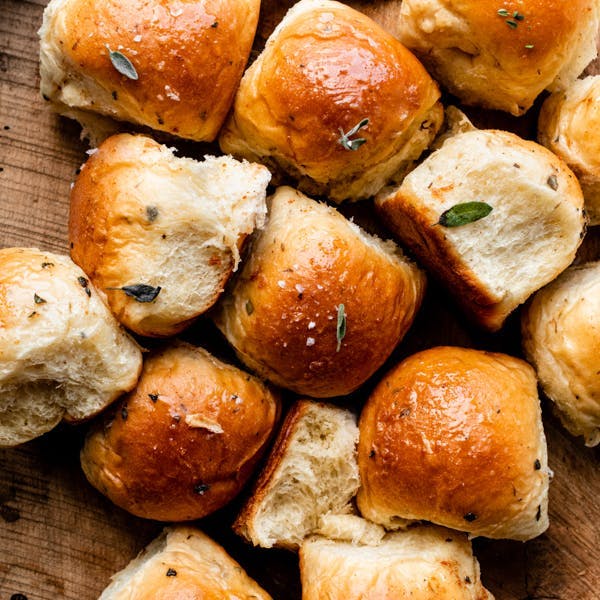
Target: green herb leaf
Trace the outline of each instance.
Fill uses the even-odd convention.
[[[340,127],[340,136],[338,139],[338,143],[340,143],[345,150],[355,151],[367,141],[365,138],[358,138],[351,140],[351,136],[355,135],[360,129],[367,126],[369,122],[369,118],[364,118],[356,125],[347,132],[345,133]]]
[[[547,179],[547,184],[552,190],[556,191],[558,188],[558,180],[555,174],[551,174]]]
[[[252,315],[254,311],[254,307],[252,301],[249,299],[248,299],[245,304],[245,308],[248,315],[248,316]]]
[[[489,215],[493,209],[490,205],[484,202],[468,202],[458,204],[443,212],[440,217],[438,224],[447,227],[455,227],[465,225],[481,219]]]
[[[109,52],[109,57],[113,66],[118,72],[132,80],[138,80],[138,74],[132,62],[122,53],[118,51],[112,51],[107,43],[105,46]]]
[[[498,15],[503,17],[507,17],[511,15],[510,14],[508,10],[504,9],[499,9],[497,12]]]
[[[506,19],[506,21],[505,21],[508,26],[513,29],[516,29],[518,25],[517,21],[510,19]]]
[[[46,300],[41,297],[36,293],[34,293],[34,300],[35,304],[42,304],[46,303]]]
[[[346,334],[346,319],[345,308],[344,304],[340,304],[337,308],[337,322],[336,335],[337,343],[336,352],[340,351],[342,341]]]
[[[514,11],[512,17],[518,21],[523,21],[525,17],[523,17],[525,16],[517,11]]]
[[[137,301],[143,303],[148,303],[154,301],[159,294],[162,288],[159,286],[155,287],[145,284],[134,284],[118,288],[110,287],[105,289],[110,290],[119,290],[124,292],[128,296],[133,298]]]
[[[532,49],[534,48],[534,44],[526,44],[524,47],[527,49]]]

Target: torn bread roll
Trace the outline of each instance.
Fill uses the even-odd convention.
[[[380,382],[368,399],[359,421],[360,436],[358,450],[361,485],[357,498],[359,510],[365,518],[390,528],[403,527],[407,521],[422,520],[468,532],[473,536],[527,540],[542,534],[549,527],[547,510],[549,477],[546,445],[534,371],[526,362],[506,355],[456,347],[434,347],[411,356],[392,369]]]
[[[465,534],[439,527],[427,526],[414,527],[406,531],[389,533],[377,543],[366,544],[348,541],[356,536],[353,529],[361,529],[359,518],[355,517],[356,521],[349,522],[349,531],[341,532],[341,538],[333,537],[313,536],[304,541],[300,549],[300,570],[303,600],[378,600],[390,598],[397,600],[493,600],[493,596],[481,584],[479,563],[472,553],[471,545]]]
[[[41,92],[58,112],[76,119],[88,112],[98,113],[123,121],[128,121],[177,136],[197,141],[211,141],[215,138],[227,114],[249,56],[259,16],[260,0],[206,0],[191,2],[166,3],[155,0],[130,0],[126,3],[107,0],[52,0],[46,8],[40,32],[40,56]]]
[[[101,411],[119,396],[135,386],[142,366],[142,355],[138,346],[119,325],[104,303],[102,296],[89,281],[82,270],[66,256],[31,248],[6,248],[0,250],[0,446],[14,446],[28,441],[49,431],[61,421],[78,422],[88,419]]]
[[[522,0],[518,2],[497,2],[489,0],[403,0],[400,11],[399,26],[399,39],[421,59],[437,81],[466,104],[507,111],[518,116],[527,111],[542,91],[562,89],[572,83],[596,56],[596,38],[600,22],[597,0]]]
[[[556,410],[564,425],[572,434],[584,436],[586,446],[597,446],[600,442],[600,262],[592,262],[569,268],[556,280],[535,294],[522,314],[522,327],[523,345],[526,356],[536,369],[543,391],[555,404]]]
[[[331,207],[315,201],[288,187],[282,187],[269,199],[270,211],[266,226],[255,234],[243,267],[213,313],[217,325],[248,367],[278,385],[308,396],[322,398],[348,394],[367,380],[384,362],[412,324],[424,294],[425,278],[422,272],[404,257],[396,245],[367,234]]]
[[[234,523],[234,530],[256,546],[267,548],[277,546],[295,550],[306,536],[319,528],[321,516],[347,512],[351,501],[359,487],[358,467],[356,456],[356,445],[358,441],[358,428],[355,415],[347,410],[333,406],[308,400],[299,400],[290,408],[268,460],[249,499]]]
[[[596,75],[575,81],[564,91],[554,93],[545,100],[540,112],[538,126],[538,138],[541,143],[564,160],[577,176],[582,188],[585,199],[585,208],[591,225],[600,225],[600,137],[597,133],[600,129],[600,76]]]
[[[258,379],[232,366],[222,363],[200,348],[181,342],[173,342],[162,350],[155,351],[145,359],[143,371],[137,387],[97,423],[87,437],[81,453],[81,465],[90,483],[119,506],[139,517],[164,521],[182,521],[198,519],[222,507],[236,496],[248,479],[267,445],[279,415],[279,398]]]
[[[500,328],[508,315],[534,292],[558,276],[573,260],[584,235],[585,221],[582,192],[575,176],[565,163],[545,148],[508,132],[493,130],[473,130],[454,135],[407,176],[399,187],[382,191],[376,198],[376,206],[383,221],[431,272],[443,282],[469,318],[485,328],[494,331]]]
[[[188,526],[174,526],[167,528],[122,570],[112,576],[110,585],[100,595],[99,600],[137,600],[176,599],[229,600],[238,599],[271,600],[270,596],[253,580],[246,573],[238,563],[232,559],[222,547],[199,530]]]
[[[336,202],[366,198],[373,195],[395,175],[403,172],[429,145],[443,121],[443,110],[439,101],[440,93],[436,84],[412,53],[367,16],[341,3],[328,0],[302,0],[292,7],[270,37],[263,52],[245,73],[235,99],[232,113],[219,138],[222,151],[268,165],[279,177],[290,176],[301,190],[311,195],[324,195]]]
[[[268,170],[261,165],[238,161],[226,156],[216,157],[206,156],[203,162],[175,156],[172,150],[143,135],[120,134],[107,139],[88,159],[76,180],[71,193],[69,232],[72,259],[87,273],[94,284],[106,293],[110,307],[121,323],[140,335],[160,337],[173,335],[181,331],[215,303],[231,273],[236,270],[240,259],[239,250],[246,236],[264,223],[266,212],[266,191],[270,178]]]

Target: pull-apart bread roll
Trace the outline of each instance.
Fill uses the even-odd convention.
[[[327,0],[301,0],[287,14],[270,37],[263,52],[245,73],[236,96],[232,113],[220,136],[220,145],[224,152],[266,164],[279,175],[287,174],[297,181],[298,188],[311,195],[327,195],[332,201],[355,200],[372,196],[397,173],[402,173],[426,149],[440,127],[443,117],[439,89],[418,60],[399,42],[368,17],[341,3]]]
[[[146,357],[141,377],[136,388],[93,428],[87,438],[81,453],[82,467],[90,483],[119,506],[139,517],[168,521],[192,520],[205,516],[226,504],[240,491],[266,447],[279,415],[279,400],[261,381],[234,367],[220,362],[203,350],[181,342],[177,342]]]
[[[562,161],[542,146],[507,132],[491,130],[472,130],[452,136],[435,152],[405,178],[400,187],[380,193],[375,201],[382,217],[390,228],[438,278],[442,280],[470,318],[489,330],[498,330],[508,315],[535,291],[558,276],[573,260],[584,233],[585,221],[582,192],[574,175]]]
[[[596,39],[599,23],[598,0],[523,0],[519,1],[465,0],[403,0],[400,12],[400,40],[420,58],[437,80],[464,103],[507,111],[515,115],[521,115],[530,108],[538,95],[545,89],[554,90],[563,88],[572,82],[596,56]]]
[[[274,546],[296,549],[303,539],[318,528],[323,515],[347,512],[349,503],[358,490],[359,482],[356,448],[358,440],[358,429],[355,416],[348,410],[308,400],[300,400],[293,405],[288,414],[264,469],[260,475],[252,495],[235,522],[233,529],[255,545],[268,548]]]
[[[134,387],[141,369],[142,359],[140,348],[121,328],[85,275],[68,257],[29,248],[5,248],[0,251],[0,446],[13,446],[30,440],[50,430],[63,419],[70,422],[85,420],[99,412],[120,395]]]
[[[359,509],[364,517],[390,528],[404,526],[407,520],[424,520],[467,532],[475,536],[528,540],[542,533],[548,527],[547,500],[549,477],[546,447],[535,375],[532,368],[524,361],[505,355],[455,347],[437,347],[416,354],[401,363],[383,378],[368,400],[360,417],[358,459],[362,486],[357,497]]]
[[[256,582],[249,577],[238,563],[231,558],[221,546],[197,529],[185,526],[168,527],[122,570],[114,575],[111,583],[102,593],[99,600],[268,600],[272,599]]]
[[[595,225],[600,224],[600,76],[589,76],[582,80],[577,80],[566,91],[555,93],[548,97],[542,106],[539,119],[538,130],[539,141],[563,159],[576,174],[583,190],[586,204],[586,209],[590,224]]]
[[[41,93],[60,112],[75,119],[89,111],[146,126],[181,137],[198,141],[215,139],[229,109],[249,56],[258,20],[260,0],[200,0],[174,3],[155,0],[52,0],[47,6],[40,31]]]
[[[594,446],[600,443],[600,261],[571,267],[556,280],[538,292],[523,313],[522,322],[523,344],[526,355],[535,367],[544,392],[554,401],[558,413],[565,427],[574,435],[583,435],[588,446]]]
[[[120,322],[138,334],[149,336],[169,336],[181,331],[216,302],[228,278],[239,264],[239,248],[246,236],[263,223],[266,215],[266,189],[271,175],[262,165],[236,161],[230,157],[206,157],[203,162],[173,156],[173,151],[145,136],[122,134],[107,139],[85,164],[72,189],[69,228],[72,258],[89,276],[94,284],[106,293],[110,307]]]
[[[493,600],[493,596],[484,588],[480,579],[479,563],[472,553],[471,545],[465,534],[438,527],[422,526],[399,532],[389,533],[379,542],[372,544],[353,543],[344,539],[330,539],[320,536],[308,538],[302,545],[300,551],[300,568],[302,587],[302,600]]]
[[[421,303],[426,279],[417,267],[406,259],[395,244],[369,235],[329,206],[317,202],[288,187],[282,187],[270,199],[270,213],[265,227],[256,233],[240,273],[217,306],[214,320],[245,364],[262,376],[281,386],[312,397],[330,397],[347,394],[356,389],[381,366],[409,328]]]

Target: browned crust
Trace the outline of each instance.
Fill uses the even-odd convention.
[[[537,485],[545,478],[545,453],[535,375],[532,368],[523,361],[506,355],[456,347],[436,347],[413,355],[392,369],[382,380],[370,396],[361,414],[358,459],[362,485],[358,498],[359,507],[366,517],[386,520],[395,517],[426,520],[456,529],[487,535],[497,526],[522,517],[521,512],[527,510],[524,521],[535,522]],[[514,524],[514,538],[520,539],[519,525]]]
[[[229,109],[249,56],[259,16],[260,0],[208,0],[178,4],[180,13],[173,11],[168,3],[142,0],[119,2],[107,0],[79,0],[70,2],[61,9],[64,19],[54,32],[58,43],[74,72],[90,77],[115,97],[114,106],[127,114],[128,119],[155,129],[198,141],[214,139]],[[129,58],[136,68],[139,77],[136,82],[118,73],[111,64],[106,47],[107,43],[112,50],[119,50]],[[111,113],[111,106],[102,112]]]
[[[89,481],[119,506],[140,517],[166,521],[182,521],[198,519],[222,507],[240,491],[266,448],[278,418],[280,410],[278,396],[257,379],[234,367],[221,363],[200,349],[183,343],[177,343],[147,356],[138,386],[94,427],[87,438],[81,454],[82,466]],[[221,432],[190,424],[185,419],[194,413],[223,428]]]

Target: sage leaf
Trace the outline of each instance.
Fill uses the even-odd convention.
[[[437,224],[447,227],[456,227],[468,224],[474,222],[483,218],[490,214],[493,209],[490,205],[484,202],[473,201],[473,202],[460,203],[455,205],[442,213]]]
[[[132,80],[138,80],[138,74],[132,62],[122,53],[118,51],[112,51],[108,45],[105,45],[109,53],[109,57],[113,66],[118,72]]]

